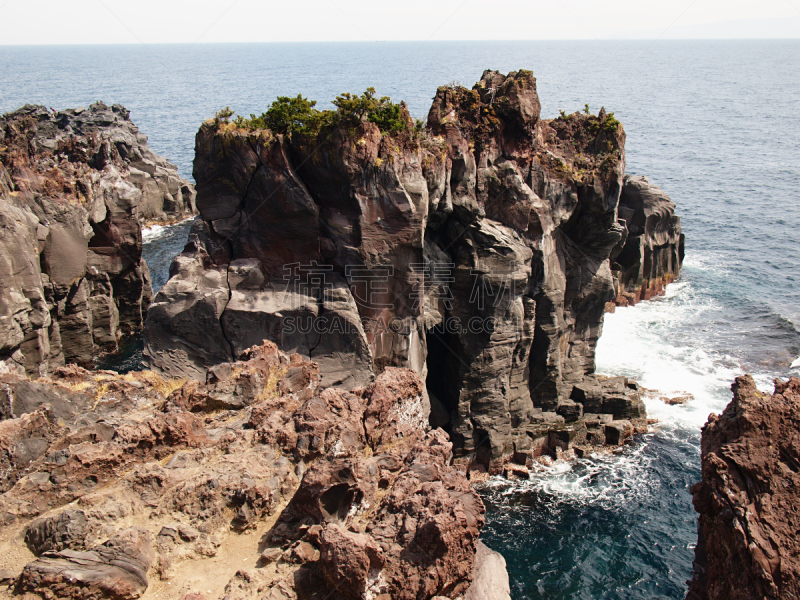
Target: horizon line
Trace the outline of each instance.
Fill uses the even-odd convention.
[[[402,40],[304,40],[282,41],[223,41],[190,43],[192,42],[103,42],[67,43],[10,44],[0,44],[0,48],[25,47],[49,47],[130,46],[178,46],[251,45],[258,44],[269,45],[292,44],[367,44],[384,43],[417,44],[424,40],[416,39],[406,39]],[[464,39],[442,40],[428,40],[424,43],[506,43],[529,42],[680,42],[707,42],[744,41],[757,42],[800,41],[799,37],[771,37],[767,38],[745,37],[732,37],[728,38],[720,37],[685,37],[641,38],[631,37],[609,38],[546,38],[524,39]]]

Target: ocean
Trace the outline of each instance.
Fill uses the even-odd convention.
[[[634,376],[646,387],[694,395],[687,405],[668,406],[657,400],[648,401],[648,414],[661,422],[655,430],[617,453],[542,468],[532,482],[491,481],[481,490],[487,505],[486,543],[506,556],[514,599],[683,599],[696,540],[696,521],[688,488],[699,479],[699,430],[710,412],[720,412],[730,399],[730,384],[735,376],[749,371],[766,392],[774,378],[800,374],[800,246],[797,235],[800,203],[800,40],[770,41],[631,41],[358,43],[162,46],[0,47],[0,113],[32,102],[60,109],[87,105],[97,100],[125,105],[155,151],[171,159],[190,178],[195,134],[200,122],[227,105],[243,115],[262,113],[276,96],[304,94],[324,107],[339,93],[375,87],[379,94],[406,100],[414,117],[425,117],[436,86],[456,81],[470,87],[487,67],[499,70],[532,69],[537,79],[544,117],[605,105],[626,127],[627,172],[647,175],[674,199],[686,237],[686,260],[680,280],[670,286],[664,297],[607,315],[597,357],[599,373]],[[145,252],[157,286],[163,285],[171,258],[182,248],[189,224],[148,231]],[[135,366],[137,349],[132,347],[127,367]]]

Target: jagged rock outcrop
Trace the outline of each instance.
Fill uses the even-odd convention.
[[[699,514],[698,535],[693,577],[689,584],[688,600],[794,599],[800,597],[800,543],[796,534],[800,526],[800,379],[792,378],[787,382],[776,381],[773,395],[761,393],[750,376],[738,377],[732,387],[733,399],[720,416],[712,414],[702,433],[702,481],[692,488],[694,507]]]
[[[115,351],[120,337],[140,331],[152,295],[148,267],[142,259],[141,220],[182,218],[194,213],[192,186],[178,177],[175,167],[153,153],[123,107],[95,103],[87,109],[72,109],[54,113],[44,107],[29,105],[0,117],[0,326],[0,362],[7,368],[21,368],[31,374],[44,374],[67,362],[90,366],[98,354]]]
[[[648,300],[655,296],[663,294],[665,287],[679,276],[684,256],[685,238],[681,231],[680,218],[674,214],[675,206],[665,192],[648,181],[646,177],[625,175],[618,211],[619,222],[624,228],[623,238],[611,254],[611,264],[613,272],[617,306],[630,306],[641,300]]]
[[[279,598],[321,600],[389,597],[412,600],[462,597],[474,576],[482,582],[504,580],[500,560],[483,550],[476,565],[477,540],[484,521],[484,506],[462,472],[451,465],[452,445],[442,429],[431,430],[422,409],[423,386],[416,372],[390,366],[368,386],[350,390],[321,388],[319,366],[296,354],[288,356],[268,342],[243,352],[243,361],[215,367],[206,382],[167,379],[153,372],[90,372],[71,365],[36,381],[37,403],[28,378],[13,374],[0,375],[5,394],[18,415],[0,421],[0,469],[6,475],[0,497],[0,553],[14,577],[16,594],[34,593],[44,598],[136,598],[154,586],[159,598]],[[74,412],[58,414],[56,398],[67,400]],[[24,404],[15,399],[27,392]]]
[[[243,349],[267,339],[319,362],[324,386],[363,385],[390,366],[412,368],[426,383],[424,410],[451,435],[458,463],[483,465],[497,473],[508,460],[526,463],[542,452],[610,439],[620,441],[645,424],[644,406],[634,383],[623,380],[602,381],[596,377],[594,356],[605,309],[616,297],[610,258],[627,233],[627,216],[617,213],[624,176],[624,130],[612,114],[571,114],[551,120],[540,119],[540,104],[532,72],[486,72],[472,90],[456,86],[439,87],[424,128],[415,127],[403,103],[397,108],[405,126],[385,131],[368,118],[331,120],[321,131],[282,133],[220,118],[203,123],[197,135],[194,172],[200,216],[184,253],[173,262],[170,278],[150,308],[145,329],[145,360],[154,370],[203,380],[213,365],[238,359]],[[638,212],[631,217],[630,242],[639,234],[650,246],[658,241],[638,232]]]

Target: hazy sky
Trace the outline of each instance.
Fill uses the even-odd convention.
[[[800,38],[800,0],[523,0],[267,0],[31,0],[0,0],[0,44],[153,43],[420,40],[514,39],[725,38]]]

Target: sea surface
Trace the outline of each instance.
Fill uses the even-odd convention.
[[[660,419],[660,428],[618,453],[543,468],[533,481],[518,484],[492,479],[482,491],[487,504],[486,543],[507,557],[513,599],[682,599],[691,569],[696,522],[688,489],[699,477],[699,430],[710,412],[720,412],[730,399],[729,386],[735,376],[749,371],[768,392],[773,378],[800,374],[800,242],[800,40],[778,41],[468,42],[156,46],[0,47],[0,113],[32,102],[60,109],[87,105],[97,100],[125,105],[157,153],[170,157],[186,178],[191,176],[194,134],[201,122],[226,105],[244,115],[263,112],[276,96],[303,94],[325,107],[338,93],[375,87],[380,94],[406,100],[413,115],[424,118],[437,86],[455,81],[471,86],[486,68],[508,71],[527,67],[535,72],[545,118],[589,106],[613,111],[626,127],[628,172],[644,174],[670,194],[682,219],[687,255],[682,276],[662,298],[608,315],[598,350],[598,371],[635,377],[645,386],[668,392],[690,392],[695,398],[684,406],[668,406],[656,400],[648,402],[649,415]],[[182,248],[189,223],[148,232],[145,250],[157,288],[164,283],[171,258]]]

